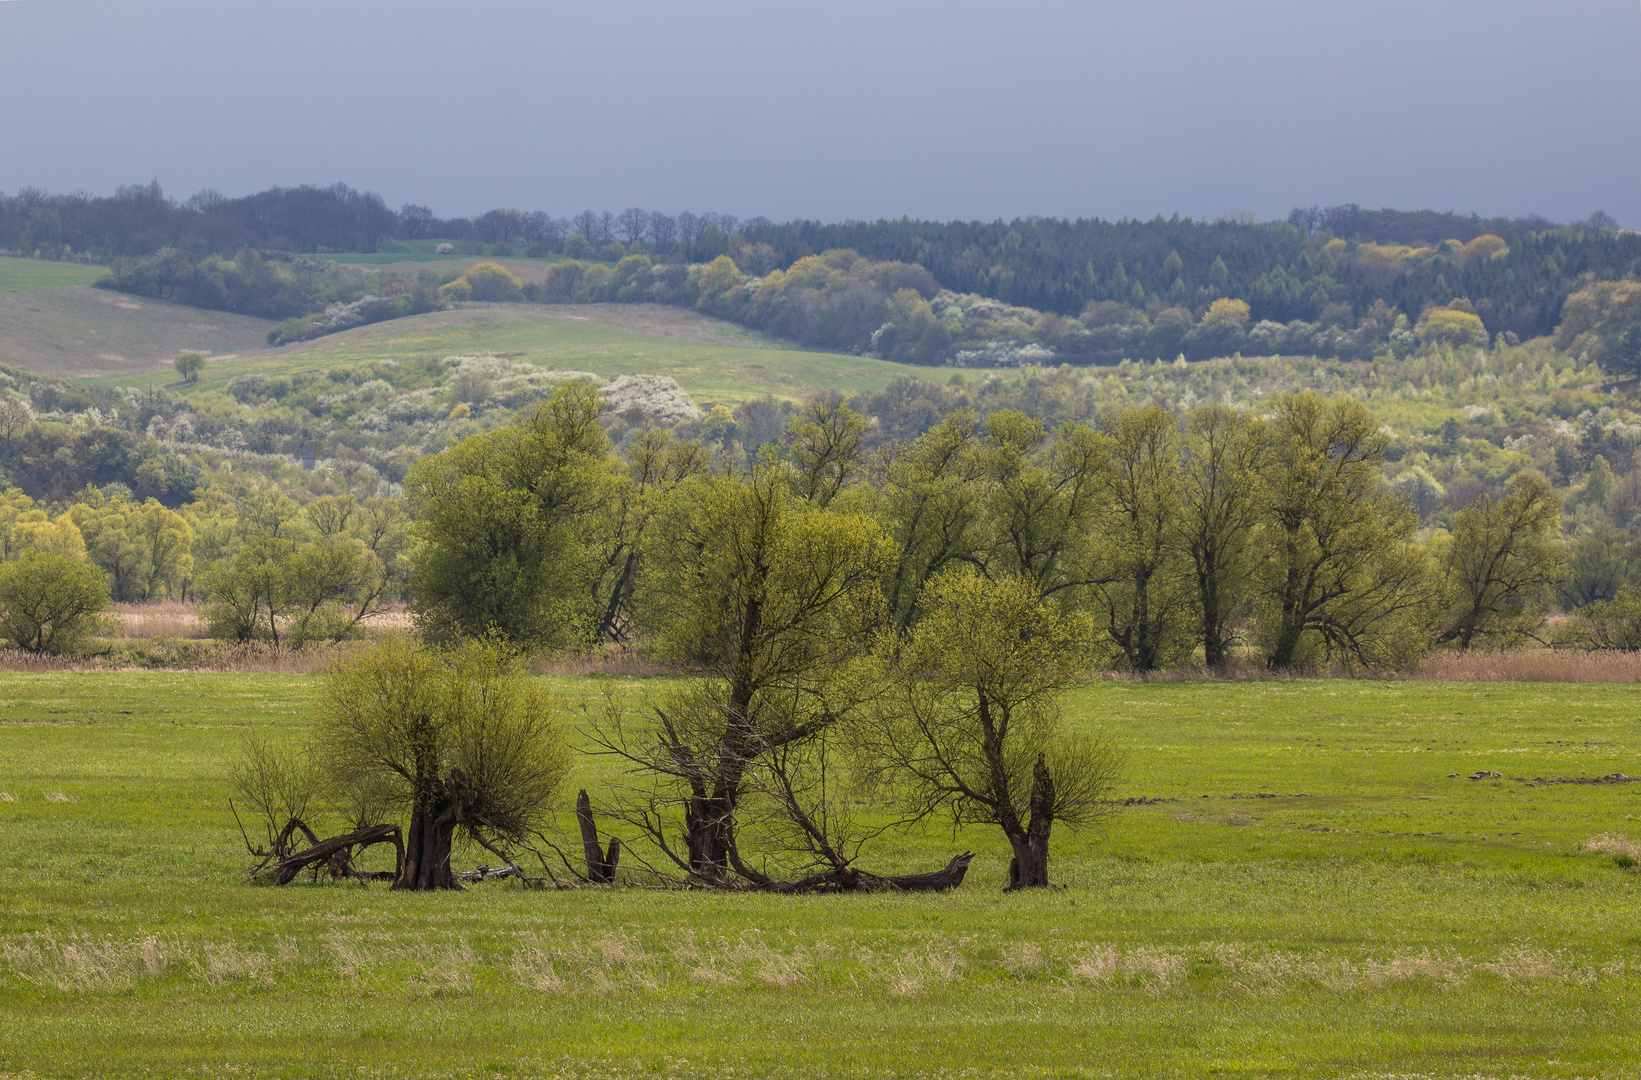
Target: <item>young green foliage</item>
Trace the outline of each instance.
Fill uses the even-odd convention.
[[[405,832],[405,860],[393,887],[416,890],[455,888],[450,868],[452,838],[459,828],[478,842],[494,845],[520,839],[539,825],[568,770],[570,757],[553,702],[544,687],[528,678],[514,653],[496,638],[467,642],[449,652],[436,652],[404,639],[390,639],[359,655],[334,662],[327,680],[312,748],[343,802],[386,795],[393,809],[409,816]]]
[[[1032,581],[1016,574],[994,580],[956,569],[931,582],[925,615],[902,645],[896,661],[879,656],[868,677],[879,681],[878,693],[850,721],[847,729],[862,775],[915,819],[948,808],[955,822],[1000,825],[1013,850],[1009,887],[1047,886],[1049,841],[1054,821],[1083,825],[1105,815],[1117,768],[1116,755],[1097,735],[1070,737],[1061,723],[1060,698],[1078,676],[1092,637],[1092,624],[1086,615],[1062,615],[1040,597]]]
[[[100,569],[82,560],[46,551],[30,550],[0,565],[0,637],[29,652],[58,654],[75,650],[100,627],[99,615],[109,604],[108,582]]]
[[[510,427],[490,434],[469,437],[443,453],[418,459],[405,482],[419,553],[412,581],[418,620],[424,632],[439,641],[494,632],[529,646],[560,645],[589,637],[593,619],[592,584],[599,571],[591,532],[619,480],[616,463],[599,420],[603,408],[595,387],[575,381],[557,389],[545,404],[518,416]]]
[[[1497,636],[1508,643],[1534,630],[1543,620],[1542,608],[1549,590],[1564,574],[1565,557],[1556,535],[1560,527],[1561,500],[1537,472],[1522,472],[1512,479],[1508,494],[1497,502],[1485,494],[1454,516],[1450,539],[1441,556],[1442,581],[1450,592],[1446,626],[1437,640],[1456,642],[1462,652],[1478,640]]]

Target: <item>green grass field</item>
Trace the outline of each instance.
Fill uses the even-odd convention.
[[[236,375],[251,373],[273,375],[325,369],[383,357],[404,361],[488,352],[558,370],[580,370],[602,375],[651,374],[672,376],[700,403],[735,402],[769,393],[799,400],[818,390],[836,389],[848,392],[881,389],[897,376],[918,372],[903,365],[845,355],[769,347],[757,335],[681,312],[676,319],[664,309],[648,334],[629,325],[603,325],[562,310],[515,306],[495,306],[434,313],[381,323],[288,348],[207,364],[196,387],[173,387],[186,394],[220,387]],[[606,317],[634,320],[643,328],[645,312],[616,311]],[[665,333],[670,330],[719,340],[694,340]],[[130,380],[111,375],[97,381],[113,386]]]
[[[1129,807],[1101,830],[1056,833],[1053,872],[1062,888],[1025,895],[1002,894],[1006,846],[996,830],[938,828],[886,840],[862,864],[877,871],[931,868],[966,846],[979,853],[964,887],[952,895],[781,898],[635,889],[540,892],[499,881],[457,895],[401,896],[374,885],[250,886],[220,770],[249,723],[299,734],[319,681],[311,677],[168,674],[0,675],[0,825],[8,871],[0,880],[0,1074],[47,1076],[223,1075],[448,1077],[809,1076],[1637,1076],[1641,1038],[1633,1018],[1641,997],[1640,878],[1583,846],[1595,834],[1641,832],[1641,785],[1516,782],[1641,772],[1632,686],[1389,682],[1100,683],[1072,695],[1074,723],[1106,727],[1128,755],[1121,795],[1163,800]],[[581,758],[573,782],[599,792],[618,777],[605,758]],[[556,681],[571,726],[596,691],[587,679]],[[623,683],[638,697],[657,684]]]
[[[29,292],[94,282],[108,273],[106,267],[7,257],[0,257],[0,297],[19,292]]]

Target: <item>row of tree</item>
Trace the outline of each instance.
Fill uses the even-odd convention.
[[[226,258],[247,247],[291,251],[373,251],[388,237],[475,240],[506,248],[611,262],[632,253],[660,260],[705,263],[729,253],[746,272],[761,275],[821,252],[848,247],[875,261],[921,264],[946,288],[1069,317],[1102,300],[1154,311],[1168,306],[1201,310],[1219,296],[1245,300],[1257,321],[1351,324],[1380,302],[1410,314],[1467,297],[1490,332],[1540,337],[1555,327],[1561,303],[1585,276],[1614,281],[1641,270],[1641,239],[1600,212],[1574,226],[1557,226],[1540,218],[1490,220],[1429,212],[1365,211],[1356,205],[1295,211],[1286,222],[1153,220],[1019,218],[1008,222],[776,222],[717,214],[585,211],[569,218],[500,208],[471,219],[438,219],[428,207],[410,204],[391,212],[376,195],[336,186],[279,188],[231,199],[208,189],[179,204],[167,198],[157,182],[120,188],[112,197],[50,195],[31,188],[0,200],[0,247],[55,258],[73,252],[142,258],[173,248],[197,262],[211,253]]]
[[[271,189],[232,199],[213,189],[203,189],[181,204],[168,197],[158,181],[119,187],[112,196],[100,197],[84,193],[54,194],[27,187],[9,197],[0,192],[0,247],[52,259],[79,254],[103,258],[151,255],[165,248],[180,248],[196,256],[214,253],[226,256],[245,247],[304,252],[329,251],[374,251],[382,240],[404,231],[400,218],[374,193],[360,192],[344,184]]]
[[[175,511],[154,500],[132,501],[91,488],[54,516],[16,488],[0,496],[0,565],[25,564],[40,594],[22,611],[0,599],[6,618],[5,640],[32,652],[71,653],[101,628],[98,616],[111,603],[200,597],[209,632],[217,638],[299,646],[357,636],[363,621],[405,590],[407,523],[400,500],[322,496],[302,507],[275,489],[262,489],[236,502],[212,489]]]
[[[1361,664],[1395,664],[1445,640],[1463,647],[1530,632],[1560,570],[1559,502],[1536,474],[1520,474],[1503,500],[1482,499],[1456,514],[1443,537],[1418,537],[1414,513],[1377,473],[1385,436],[1358,402],[1292,394],[1263,418],[1212,405],[1180,418],[1149,406],[1050,431],[1021,413],[957,414],[910,443],[863,455],[864,423],[846,405],[812,401],[749,468],[724,468],[695,444],[656,430],[632,442],[624,461],[610,453],[592,388],[572,384],[501,432],[474,437],[416,465],[407,484],[416,547],[411,586],[420,628],[446,658],[400,643],[337,666],[317,744],[303,759],[326,764],[337,803],[359,807],[386,784],[409,824],[384,826],[381,811],[354,813],[343,835],[298,849],[290,822],[304,818],[247,764],[240,791],[262,811],[279,876],[401,831],[393,879],[402,888],[450,887],[451,836],[459,830],[516,867],[520,851],[544,846],[545,799],[508,802],[509,793],[547,789],[482,779],[515,749],[524,775],[541,778],[553,757],[497,695],[459,687],[498,677],[500,642],[540,647],[597,637],[629,639],[685,677],[649,708],[633,711],[613,693],[591,724],[594,750],[623,759],[637,779],[579,808],[588,881],[608,881],[623,850],[641,871],[712,885],[780,890],[947,886],[961,879],[966,857],[933,874],[878,878],[855,864],[882,828],[942,814],[999,827],[1011,846],[1010,887],[1048,884],[1051,827],[1109,813],[1118,762],[1106,743],[1061,724],[1059,696],[1093,662],[1149,670],[1198,657],[1218,667],[1246,640],[1276,669],[1335,659]],[[593,815],[618,823],[607,848]]]
[[[1265,419],[1221,406],[1203,406],[1180,418],[1155,406],[1109,412],[1095,425],[1067,423],[1054,430],[1021,413],[958,411],[918,438],[865,455],[865,422],[845,405],[813,401],[747,470],[737,470],[664,430],[645,432],[618,459],[598,422],[599,402],[591,388],[572,384],[501,432],[472,437],[413,466],[405,487],[420,543],[412,590],[423,625],[438,639],[492,632],[544,647],[597,638],[656,640],[652,622],[675,586],[694,590],[704,557],[735,549],[734,522],[710,523],[737,506],[753,520],[788,507],[839,516],[892,554],[874,573],[881,596],[878,624],[904,634],[917,623],[925,586],[952,566],[1030,581],[1043,600],[1094,618],[1105,661],[1143,672],[1193,661],[1222,665],[1239,642],[1253,645],[1274,669],[1332,660],[1369,666],[1405,662],[1436,643],[1530,633],[1561,572],[1560,501],[1539,475],[1523,472],[1500,500],[1481,495],[1437,537],[1421,537],[1416,512],[1380,475],[1387,437],[1369,411],[1353,400],[1290,394]]]

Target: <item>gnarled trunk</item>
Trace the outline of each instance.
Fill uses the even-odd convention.
[[[418,804],[413,811],[407,835],[405,860],[393,888],[413,891],[462,888],[451,875],[450,863],[456,816],[451,806]]]
[[[734,808],[730,800],[722,795],[690,797],[685,806],[685,838],[690,871],[712,882],[722,881],[729,871],[734,843]]]
[[[1048,850],[1055,806],[1055,787],[1044,756],[1040,754],[1034,770],[1027,826],[1022,830],[1017,827],[1005,830],[1013,851],[1009,874],[1010,878],[1009,889],[1048,886]]]

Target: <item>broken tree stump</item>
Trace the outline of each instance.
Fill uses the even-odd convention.
[[[588,794],[584,789],[580,789],[576,804],[576,816],[582,837],[587,879],[590,883],[605,884],[613,882],[620,854],[620,843],[618,838],[612,836],[607,851],[601,848]]]

